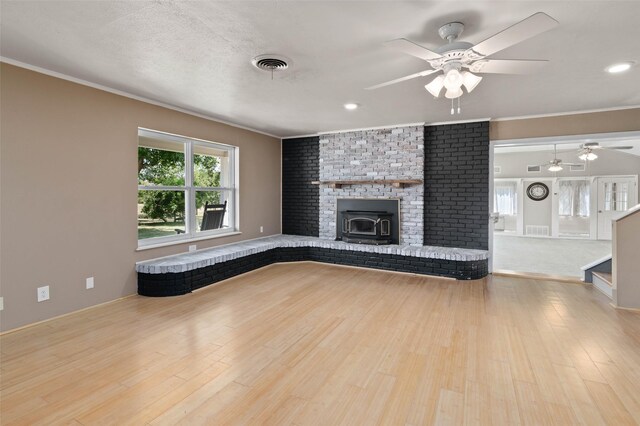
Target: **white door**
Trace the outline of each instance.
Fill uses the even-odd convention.
[[[637,195],[636,182],[634,178],[622,177],[612,177],[608,178],[598,178],[598,239],[603,240],[612,240],[612,221],[620,216],[628,209],[635,206]]]

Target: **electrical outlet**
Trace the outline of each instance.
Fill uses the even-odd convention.
[[[260,233],[263,233],[264,229],[263,230],[263,226],[260,226]]]
[[[45,301],[50,299],[49,286],[42,286],[44,287],[39,287],[37,290],[37,301],[40,302]]]
[[[4,306],[3,297],[0,297],[0,310],[1,312],[4,308]]]
[[[189,252],[193,252],[197,250],[197,245],[193,244],[195,245],[189,245]]]
[[[94,287],[94,277],[90,277],[86,279],[86,289],[93,289]]]

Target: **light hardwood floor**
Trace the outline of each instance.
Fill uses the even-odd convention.
[[[640,313],[614,310],[598,291],[581,285],[501,277],[465,282],[311,263],[273,265],[186,296],[170,298],[133,297],[1,336],[1,424],[108,424],[119,425],[228,424],[411,425],[434,424],[640,424]]]

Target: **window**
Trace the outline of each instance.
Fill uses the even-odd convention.
[[[516,182],[495,182],[494,189],[494,211],[503,215],[517,215],[517,186]]]
[[[140,246],[225,234],[236,231],[238,226],[235,222],[237,191],[235,169],[237,154],[237,147],[193,139],[139,128],[138,161],[138,238]]]
[[[590,184],[585,180],[561,180],[559,183],[559,216],[589,217],[590,213]]]
[[[629,184],[625,182],[604,182],[604,211],[626,211],[628,207]]]

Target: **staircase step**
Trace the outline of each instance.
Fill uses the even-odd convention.
[[[612,276],[610,273],[602,272],[593,272],[593,286],[598,290],[604,294],[612,300],[613,295],[612,280]]]
[[[593,275],[597,276],[599,278],[604,282],[610,286],[612,286],[612,275],[611,273],[601,272],[593,272]]]

